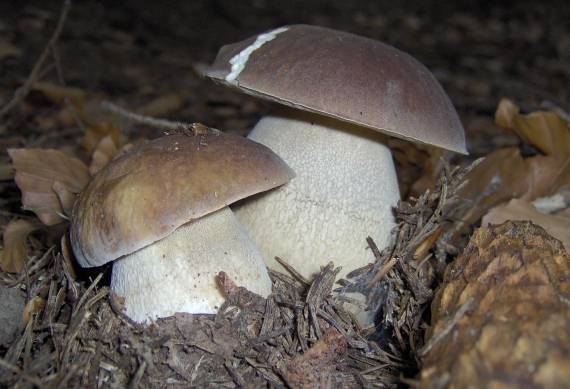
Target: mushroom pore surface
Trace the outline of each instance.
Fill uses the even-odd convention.
[[[347,123],[306,112],[284,109],[279,114],[262,118],[250,134],[249,138],[267,146],[276,152],[298,175],[288,183],[272,191],[255,196],[238,203],[234,208],[236,215],[261,251],[270,268],[283,270],[274,257],[279,256],[295,267],[303,276],[310,277],[319,271],[320,267],[332,260],[336,266],[343,266],[340,277],[374,260],[372,252],[367,248],[366,237],[371,236],[379,247],[384,247],[390,239],[390,233],[395,224],[391,208],[400,200],[396,174],[390,151],[381,141],[383,136],[375,132]]]
[[[214,314],[225,300],[216,283],[216,275],[223,270],[240,286],[245,286],[250,290],[265,297],[271,293],[271,282],[260,254],[230,209],[226,207],[220,210],[180,227],[167,237],[157,242],[122,258],[114,263],[111,284],[111,289],[125,299],[125,311],[130,318],[138,322],[145,322],[162,317],[167,317],[179,312]]]

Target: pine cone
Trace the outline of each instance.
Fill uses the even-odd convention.
[[[427,342],[420,354],[424,357],[420,388],[427,388],[561,388],[570,386],[570,257],[560,242],[550,236],[541,228],[528,222],[508,222],[501,225],[477,229],[461,256],[446,270],[444,281],[432,304],[432,327],[426,335]]]

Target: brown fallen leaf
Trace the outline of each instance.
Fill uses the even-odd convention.
[[[538,155],[533,157],[525,159],[526,170],[520,173],[524,175],[520,178],[527,182],[526,194],[522,197],[527,200],[533,200],[537,198],[551,195],[557,192],[564,187],[570,186],[570,155],[566,156],[544,156]]]
[[[119,151],[118,146],[113,139],[112,135],[107,135],[103,137],[95,148],[92,154],[92,158],[89,167],[89,174],[94,175],[99,171],[111,161]]]
[[[462,255],[446,268],[444,280],[432,304],[432,326],[426,334],[426,344],[419,353],[424,357],[419,388],[566,388],[570,379],[570,311],[568,304],[570,297],[570,257],[558,240],[554,239],[541,228],[529,222],[508,222],[502,225],[477,229]]]
[[[570,157],[560,156],[536,156],[523,159],[518,148],[504,148],[491,153],[466,175],[464,184],[458,191],[457,195],[461,202],[465,205],[460,214],[449,215],[461,221],[456,230],[452,231],[446,239],[452,245],[460,233],[475,223],[492,208],[515,198],[520,198],[531,201],[537,198],[551,195],[563,187],[570,185]]]
[[[532,203],[539,212],[547,214],[551,214],[559,212],[564,210],[570,207],[570,186],[564,186],[554,194],[550,196],[541,197],[536,199]]]
[[[458,192],[458,196],[468,209],[460,218],[465,226],[470,226],[491,208],[512,198],[520,197],[527,192],[528,185],[525,180],[525,163],[519,152],[518,148],[504,148],[491,153],[466,175],[464,184]]]
[[[156,117],[162,117],[166,116],[182,107],[184,100],[184,96],[180,93],[171,93],[160,96],[136,110],[137,113],[145,116]]]
[[[64,221],[63,215],[71,208],[76,194],[80,192],[89,181],[89,172],[84,163],[58,150],[48,149],[9,149],[8,153],[12,159],[15,172],[15,180],[22,193],[22,205],[24,209],[33,211],[44,224],[53,225]]]
[[[344,356],[347,350],[347,342],[345,336],[332,329],[325,333],[322,339],[320,340],[305,353],[296,357],[278,368],[281,374],[291,388],[329,388],[336,387],[335,383],[332,379],[337,364]]]
[[[426,145],[416,145],[409,142],[389,137],[386,141],[392,152],[397,168],[400,191],[403,198],[411,196],[416,197],[435,185],[439,171],[442,165],[442,158],[446,152],[442,149]]]
[[[567,122],[556,113],[551,111],[538,111],[524,115],[519,113],[519,107],[507,98],[502,98],[499,104],[495,116],[495,120],[498,126],[514,131],[522,140],[533,145],[543,152],[548,155],[561,155],[570,156],[570,124]]]
[[[27,240],[28,235],[42,227],[39,224],[25,220],[13,220],[7,225],[3,235],[3,244],[4,248],[0,260],[0,269],[5,272],[14,273],[18,273],[23,269],[28,251]]]
[[[42,311],[45,305],[45,301],[42,297],[36,296],[29,301],[24,308],[21,321],[21,327],[24,328],[32,317],[32,315],[36,314]]]
[[[117,147],[125,143],[125,140],[119,129],[116,125],[106,122],[102,122],[97,124],[92,125],[87,128],[84,136],[81,142],[82,145],[88,154],[92,155],[95,150],[101,141],[106,137],[110,137],[113,142]]]
[[[570,218],[562,216],[545,214],[538,212],[534,206],[526,200],[518,199],[512,199],[509,203],[491,209],[482,219],[482,226],[485,227],[491,224],[501,224],[509,220],[516,221],[530,221],[542,227],[551,235],[562,242],[566,248],[570,248]]]
[[[55,104],[62,105],[68,100],[80,113],[82,111],[87,98],[87,92],[79,88],[67,86],[64,86],[49,82],[35,82],[32,89],[41,93],[49,100]]]

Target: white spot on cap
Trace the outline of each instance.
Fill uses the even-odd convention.
[[[238,77],[245,67],[248,60],[250,56],[254,51],[258,49],[266,43],[272,40],[279,34],[289,29],[287,27],[282,27],[259,35],[254,42],[243,50],[233,57],[229,61],[232,66],[231,71],[224,79],[229,83],[236,85],[238,84],[237,79]]]

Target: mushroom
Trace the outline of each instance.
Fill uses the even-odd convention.
[[[283,257],[303,275],[311,276],[325,263],[331,260],[344,267],[341,276],[374,260],[373,253],[366,248],[365,238],[370,235],[380,248],[388,244],[394,223],[392,208],[400,198],[395,170],[390,151],[385,144],[385,136],[393,136],[466,154],[464,131],[457,114],[445,92],[428,70],[411,56],[383,43],[348,33],[315,26],[295,25],[280,28],[221,48],[212,66],[204,74],[217,82],[282,105],[280,110],[262,118],[250,133],[249,138],[268,146],[284,159],[297,173],[296,178],[278,189],[242,202],[234,209],[238,218],[250,234],[271,268],[280,269],[275,256]]]
[[[245,138],[209,129],[200,135],[170,135],[147,142],[130,150],[110,163],[93,178],[74,205],[70,233],[72,247],[79,264],[84,267],[100,266],[115,259],[110,288],[124,298],[125,312],[134,321],[143,322],[173,315],[177,312],[200,313],[215,313],[225,299],[217,287],[215,277],[219,271],[225,271],[234,281],[263,296],[267,296],[271,291],[271,283],[262,256],[228,206],[239,199],[282,185],[294,176],[293,171],[274,153],[266,147]]]

